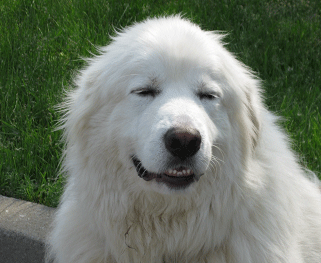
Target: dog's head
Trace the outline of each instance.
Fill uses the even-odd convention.
[[[223,46],[220,34],[202,31],[199,27],[179,17],[170,17],[150,20],[135,25],[118,34],[110,45],[102,49],[102,54],[91,60],[88,67],[80,75],[77,82],[78,88],[71,95],[65,124],[68,147],[73,149],[73,154],[87,154],[86,164],[92,164],[97,173],[104,174],[104,170],[117,174],[117,170],[127,169],[130,183],[163,192],[187,189],[196,184],[204,177],[209,178],[227,164],[233,167],[245,165],[248,157],[253,151],[258,140],[260,125],[258,116],[260,111],[260,100],[257,87],[258,83],[246,67],[236,60]]]

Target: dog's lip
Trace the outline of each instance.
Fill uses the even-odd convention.
[[[155,179],[155,181],[159,183],[163,183],[169,187],[169,188],[176,189],[181,189],[185,188],[195,181],[198,181],[199,177],[195,175],[192,169],[187,167],[181,166],[176,168],[172,168],[160,173],[155,173],[147,171],[143,166],[141,162],[137,157],[133,156],[132,159],[133,162],[137,172],[139,176],[140,177],[146,181],[150,181],[154,179]]]

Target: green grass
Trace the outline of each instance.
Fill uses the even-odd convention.
[[[320,175],[321,169],[321,31],[321,5],[319,0],[304,0],[218,1],[201,0],[155,1],[132,0],[120,1],[94,0],[90,1],[62,0],[2,0],[0,4],[0,185],[0,194],[37,202],[51,206],[57,206],[64,180],[57,175],[61,153],[60,131],[53,131],[59,116],[54,107],[61,101],[63,89],[69,85],[75,71],[83,65],[80,57],[87,57],[96,52],[94,46],[107,45],[114,28],[120,28],[150,16],[181,13],[208,30],[222,30],[228,32],[228,49],[236,54],[246,64],[253,68],[264,81],[268,107],[284,118],[283,125],[290,134],[293,141],[293,147],[302,157],[302,163]]]

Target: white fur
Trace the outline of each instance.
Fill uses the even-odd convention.
[[[111,44],[102,49],[101,55],[89,60],[89,64],[79,75],[76,82],[77,88],[71,92],[64,107],[66,111],[63,127],[66,141],[64,168],[68,176],[68,182],[58,210],[50,240],[50,251],[48,257],[59,263],[117,262],[122,263],[204,262],[227,263],[317,263],[321,262],[321,197],[317,183],[309,181],[290,148],[286,136],[277,124],[277,118],[263,106],[260,95],[260,83],[244,65],[236,60],[223,46],[220,34],[202,31],[198,26],[175,15],[174,17],[150,19],[126,29],[114,37]],[[137,155],[147,170],[157,173],[166,170],[170,155],[163,143],[163,135],[170,127],[187,125],[198,129],[202,137],[201,148],[193,158],[194,172],[203,176],[185,190],[174,190],[154,181],[144,181],[137,174],[130,156]],[[131,91],[148,86],[156,87],[161,91],[156,97],[142,97]],[[206,87],[220,95],[215,100],[201,99],[196,95],[199,89]]]

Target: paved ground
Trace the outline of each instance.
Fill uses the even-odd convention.
[[[50,229],[50,225],[52,220],[55,209],[33,203],[6,197],[0,195],[0,263],[36,263],[44,262],[44,249],[46,236]]]

